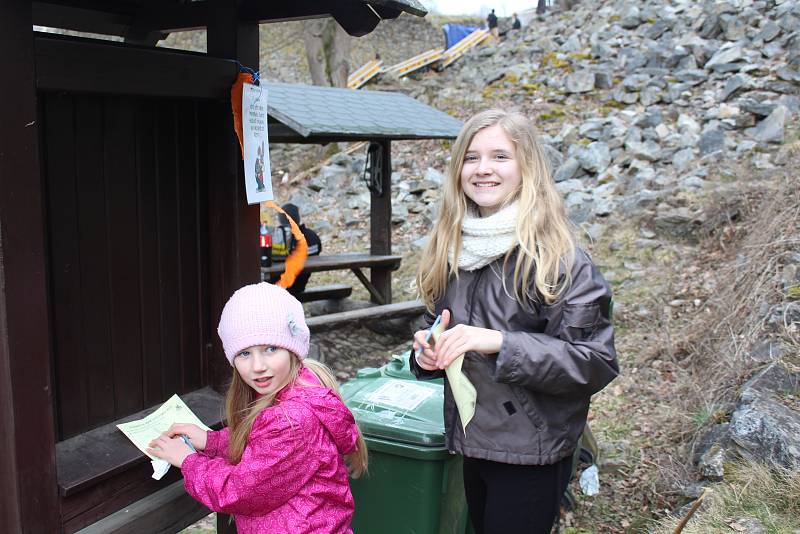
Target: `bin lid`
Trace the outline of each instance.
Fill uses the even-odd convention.
[[[390,377],[416,381],[417,379],[411,371],[409,363],[410,353],[406,353],[402,355],[392,354],[392,360],[381,368],[383,374]]]
[[[342,385],[341,390],[343,399],[354,415],[364,435],[399,442],[427,447],[443,446],[445,442],[444,435],[443,408],[443,384],[438,381],[434,382],[410,380],[387,376],[373,372],[365,376],[361,374],[355,379]]]

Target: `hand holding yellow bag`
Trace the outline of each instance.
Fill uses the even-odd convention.
[[[446,376],[452,392],[465,434],[466,434],[466,427],[474,416],[477,400],[477,393],[475,388],[462,370],[464,354],[462,354],[445,369]],[[444,330],[444,325],[438,320],[431,329],[431,336],[435,343]]]

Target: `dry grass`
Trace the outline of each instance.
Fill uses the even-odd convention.
[[[774,190],[761,190],[755,199],[750,199],[748,210],[750,220],[746,223],[747,234],[724,247],[727,258],[717,273],[713,291],[704,305],[684,327],[686,332],[676,351],[682,368],[688,375],[679,392],[686,414],[696,414],[704,410],[710,415],[696,430],[701,431],[718,419],[714,413],[734,399],[739,385],[753,373],[756,364],[747,357],[755,342],[766,335],[781,336],[789,342],[794,333],[788,324],[776,331],[768,329],[763,311],[787,298],[779,282],[783,266],[790,260],[788,256],[800,247],[800,195],[793,177],[786,177],[776,184]]]
[[[800,470],[783,469],[750,462],[731,464],[726,472],[727,482],[715,485],[700,509],[689,521],[683,532],[687,534],[727,533],[739,531],[748,518],[753,518],[762,523],[768,533],[791,533],[800,528]],[[681,518],[671,518],[660,521],[651,532],[655,534],[671,534]]]
[[[638,251],[634,239],[626,239],[625,229],[614,231],[615,248],[598,242],[594,256],[603,271],[613,270],[623,277],[615,285],[615,300],[621,304],[615,322],[622,376],[593,400],[591,425],[614,467],[601,474],[601,494],[593,498],[580,498],[578,507],[565,522],[569,532],[642,532],[652,528],[654,518],[663,517],[686,502],[686,491],[696,480],[692,459],[694,443],[716,423],[727,421],[741,384],[762,365],[748,357],[754,343],[766,337],[778,337],[798,355],[797,324],[767,324],[767,311],[782,303],[785,311],[792,298],[780,284],[784,266],[797,260],[791,255],[800,253],[800,196],[793,176],[758,178],[740,186],[735,196],[724,202],[701,202],[708,222],[697,243],[675,242],[654,251]],[[630,260],[646,267],[645,279],[633,279],[626,276],[624,264]],[[675,299],[684,299],[688,306],[669,306]],[[766,503],[770,513],[780,514],[780,509]],[[784,356],[787,363],[796,356]]]

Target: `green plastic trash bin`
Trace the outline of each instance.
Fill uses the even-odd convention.
[[[369,473],[361,478],[350,481],[355,503],[355,512],[352,527],[355,534],[463,534],[467,527],[467,515],[463,487],[461,456],[449,454],[445,445],[443,414],[443,384],[441,380],[417,381],[409,370],[407,357],[398,357],[382,368],[361,369],[355,379],[342,385],[341,390],[346,404],[352,410],[364,436],[369,450]]]

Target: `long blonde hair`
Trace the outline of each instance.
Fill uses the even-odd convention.
[[[506,254],[503,269],[516,250],[517,255],[513,273],[514,294],[518,302],[528,306],[539,296],[548,304],[555,302],[568,284],[575,251],[575,240],[565,213],[563,202],[552,178],[550,167],[533,125],[522,115],[491,108],[477,114],[466,122],[453,145],[440,205],[439,217],[433,229],[417,274],[417,286],[419,293],[429,310],[433,309],[434,303],[444,295],[449,277],[458,275],[458,259],[462,245],[461,228],[465,217],[470,210],[477,211],[477,207],[465,194],[461,185],[461,175],[465,155],[475,135],[484,128],[499,125],[513,142],[521,173],[520,186],[506,202],[518,200],[519,209],[515,232],[518,245]],[[530,274],[533,273],[536,294],[531,294],[529,288]],[[455,260],[450,265],[449,250],[452,245]],[[562,271],[566,276],[560,281]]]
[[[278,392],[288,385],[299,381],[299,374],[303,367],[312,371],[325,388],[329,388],[341,399],[337,381],[329,368],[316,360],[307,358],[301,362],[299,358],[292,353],[289,372],[284,383],[278,385],[272,394],[258,397],[253,389],[246,384],[235,369],[226,396],[226,412],[230,434],[228,458],[232,464],[239,464],[254,422],[262,410],[273,405]],[[345,455],[349,473],[353,478],[357,478],[367,471],[368,463],[368,453],[365,441],[359,429],[355,452]],[[299,385],[304,385],[301,381]]]

